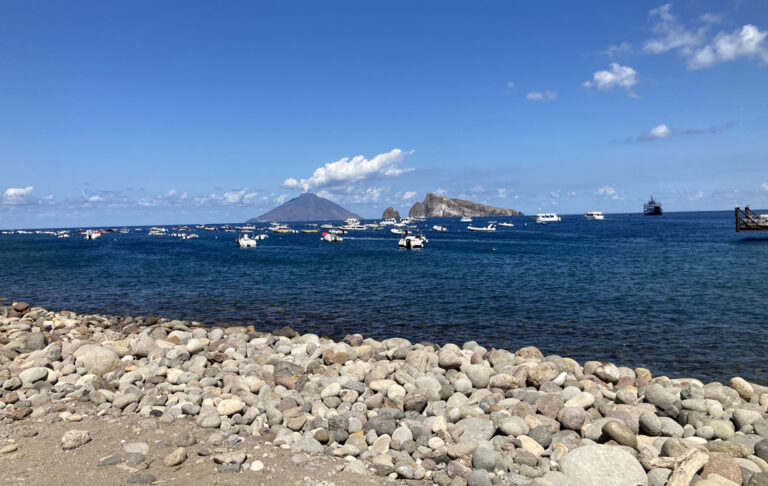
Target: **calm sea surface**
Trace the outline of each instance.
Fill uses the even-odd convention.
[[[432,220],[420,224],[429,240],[426,250],[397,250],[397,236],[386,230],[349,233],[341,244],[323,243],[317,234],[272,234],[254,249],[237,249],[234,233],[199,231],[197,240],[147,236],[146,232],[107,235],[89,242],[74,232],[69,240],[43,235],[0,235],[0,296],[12,300],[24,300],[54,310],[140,315],[156,314],[206,322],[252,323],[264,330],[289,325],[298,330],[339,337],[354,332],[377,338],[399,336],[418,341],[462,343],[474,339],[483,345],[513,349],[534,344],[546,354],[559,354],[579,360],[604,359],[628,366],[646,366],[656,373],[723,380],[736,374],[768,385],[768,239],[736,236],[732,212],[666,214],[661,217],[607,215],[605,221],[587,221],[581,216],[566,216],[562,222],[538,227],[525,218],[505,218],[515,223],[515,228],[500,228],[494,233],[470,233],[456,220]],[[432,224],[443,224],[449,231],[441,234],[430,230]]]

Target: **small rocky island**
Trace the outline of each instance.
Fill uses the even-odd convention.
[[[390,206],[390,207],[386,208],[383,213],[382,215],[382,219],[397,219],[397,220],[401,219],[399,211],[395,210],[394,209],[394,208]]]
[[[409,212],[409,217],[425,217],[430,218],[457,217],[520,216],[524,213],[512,209],[498,208],[461,199],[456,199],[433,193],[428,193],[423,202],[416,202],[411,208]]]

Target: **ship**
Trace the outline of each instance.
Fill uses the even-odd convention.
[[[658,215],[662,215],[662,207],[660,202],[654,200],[653,196],[651,196],[650,200],[644,204],[644,215],[649,215],[653,216]]]

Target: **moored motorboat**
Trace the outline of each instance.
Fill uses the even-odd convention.
[[[515,226],[514,223],[505,222],[501,222],[501,223],[497,224],[502,227],[513,227]]]
[[[552,222],[559,222],[563,219],[555,213],[537,213],[536,216],[536,222],[539,223],[540,221],[545,223]]]
[[[470,223],[472,222],[472,218],[468,216],[464,216],[466,217],[462,217],[460,220],[461,223]]]
[[[87,230],[84,234],[84,239],[89,240],[93,240],[97,239],[101,237],[101,232],[93,230]]]
[[[401,238],[398,243],[398,248],[409,249],[422,249],[428,241],[423,235],[411,235],[407,234]]]
[[[334,243],[343,241],[343,237],[340,236],[336,234],[325,232],[322,235],[321,239],[322,241]]]
[[[468,226],[467,229],[468,231],[481,232],[491,232],[496,231],[496,228],[494,224],[490,223],[488,225],[484,227],[480,227]]]
[[[403,235],[407,234],[407,231],[405,229],[397,228],[391,228],[390,231],[394,234]]]
[[[236,241],[240,248],[249,248],[256,247],[256,240],[250,237],[249,233],[242,233],[240,237],[236,239]]]
[[[439,225],[435,225],[431,228],[436,231],[443,232],[447,231],[447,229],[443,226]]]
[[[588,220],[604,220],[604,216],[602,212],[600,211],[587,211],[585,214],[585,218]]]

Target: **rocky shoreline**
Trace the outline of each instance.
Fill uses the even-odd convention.
[[[67,311],[54,312],[19,302],[0,308],[0,468],[23,461],[26,449],[35,447],[37,431],[66,425],[66,430],[46,454],[80,458],[115,423],[138,421],[140,430],[187,427],[172,440],[124,442],[115,454],[94,459],[96,467],[114,470],[114,484],[170,482],[187,468],[201,468],[234,483],[267,484],[270,466],[264,447],[292,455],[282,470],[287,484],[394,484],[578,486],[597,485],[768,486],[768,387],[733,377],[727,385],[652,375],[649,370],[592,361],[581,364],[567,357],[545,356],[533,346],[513,351],[484,348],[473,342],[441,346],[392,338],[379,341],[352,334],[338,342],[286,328],[271,332],[249,327],[205,327],[200,323],[149,317],[82,315]],[[320,477],[323,466],[339,474],[331,479]],[[293,468],[305,467],[305,473],[291,476]]]

